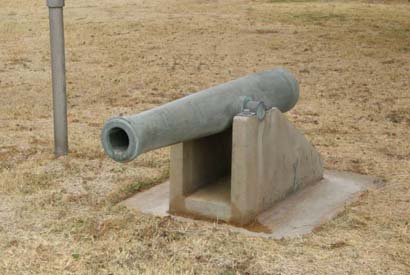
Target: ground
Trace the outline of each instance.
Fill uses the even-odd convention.
[[[44,1],[0,0],[0,274],[140,274],[323,274],[366,273],[410,274],[410,6],[408,2],[368,2],[252,0],[68,0],[65,7],[70,155],[56,160],[53,155],[52,107],[50,82],[48,16]],[[136,113],[219,83],[276,66],[286,67],[300,79],[301,95],[299,103],[287,116],[306,135],[322,154],[327,168],[376,176],[384,180],[384,188],[365,192],[356,203],[345,206],[343,213],[302,238],[271,240],[232,233],[213,224],[179,222],[171,218],[158,218],[133,212],[117,205],[119,201],[166,179],[169,173],[169,148],[153,151],[128,164],[117,164],[104,155],[100,141],[100,131],[105,120],[114,115]]]

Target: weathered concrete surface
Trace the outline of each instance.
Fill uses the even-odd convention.
[[[234,231],[249,235],[253,235],[272,238],[293,237],[302,235],[308,233],[321,224],[334,217],[343,210],[348,203],[358,199],[360,193],[370,188],[376,188],[378,180],[371,177],[345,172],[330,171],[326,170],[323,179],[317,183],[305,187],[294,193],[276,204],[268,210],[260,214],[256,219],[256,223],[245,228],[237,227],[225,224],[218,225]],[[122,204],[128,207],[147,214],[151,214],[157,216],[165,216],[170,214],[167,212],[169,204],[169,182],[165,182],[124,201]],[[190,219],[175,216],[175,218],[185,221]]]
[[[120,203],[132,208],[136,209],[144,213],[151,214],[157,216],[168,216],[169,202],[169,182],[166,182],[155,186],[126,200]]]
[[[236,116],[234,120],[233,133],[232,156],[231,198],[232,210],[231,221],[243,225],[248,223],[264,210],[269,209],[272,205],[286,196],[304,186],[321,180],[323,176],[323,165],[319,153],[310,143],[288,120],[276,107],[266,112],[265,120],[259,121],[255,116],[249,117]]]
[[[198,189],[197,191],[186,197],[185,202],[185,208],[190,212],[184,212],[187,214],[191,213],[193,216],[197,216],[217,220],[230,221],[231,217],[231,196],[230,179],[229,177],[225,177],[211,184],[205,188]]]
[[[319,181],[323,175],[323,167],[319,154],[300,132],[296,129],[278,109],[274,108],[266,112],[265,118],[261,121],[255,116],[235,116],[232,129],[216,135],[175,145],[171,148],[171,191],[170,212],[174,214],[187,215],[224,221],[240,225],[244,225],[254,221],[257,215],[267,209],[287,195],[308,184]]]
[[[333,171],[326,171],[324,179],[315,184],[307,186],[296,192],[278,203],[272,208],[259,215],[257,219],[257,223],[270,229],[273,237],[278,238],[301,235],[308,233],[318,225],[332,218],[343,210],[347,202],[350,202],[357,198],[357,194],[369,188],[373,188],[377,187],[377,179],[361,175],[343,172]]]

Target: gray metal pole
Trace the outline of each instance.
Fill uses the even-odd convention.
[[[67,118],[67,108],[66,89],[65,66],[64,32],[63,14],[64,0],[47,0],[47,4],[49,8],[50,34],[51,48],[52,77],[53,99],[54,134],[55,148],[55,154],[57,157],[68,154],[68,141]]]

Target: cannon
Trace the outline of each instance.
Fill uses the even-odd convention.
[[[259,115],[263,115],[262,107],[268,109],[275,107],[284,112],[290,110],[296,103],[299,97],[299,86],[297,81],[291,73],[281,68],[274,69],[253,74],[201,91],[166,104],[131,116],[114,117],[106,122],[102,131],[102,143],[106,154],[116,161],[123,162],[131,161],[141,154],[145,152],[166,146],[212,135],[222,132],[232,126],[233,118],[248,106],[255,106]]]
[[[107,121],[102,132],[102,143],[107,154],[116,161],[125,162],[134,159],[141,154],[160,147],[171,145],[169,185],[154,195],[149,193],[150,202],[144,199],[139,200],[135,203],[144,209],[167,209],[167,213],[174,215],[223,221],[237,225],[244,226],[255,220],[259,215],[290,194],[307,185],[318,182],[323,178],[323,164],[319,153],[310,143],[287,119],[283,113],[289,110],[296,104],[299,97],[299,84],[291,73],[280,68],[249,75],[196,93],[147,111],[131,116],[113,118]],[[164,207],[163,201],[169,205]],[[167,194],[165,199],[161,194]]]
[[[269,236],[283,236],[287,234],[299,234],[321,222],[360,189],[365,188],[363,177],[355,179],[350,175],[343,175],[326,172],[320,154],[309,141],[287,118],[283,113],[291,109],[296,103],[299,97],[299,88],[298,83],[291,73],[283,69],[274,69],[253,74],[188,96],[156,108],[131,116],[113,118],[106,122],[102,132],[102,140],[106,153],[116,161],[124,162],[132,160],[142,153],[165,146],[172,145],[170,153],[169,179],[144,192],[139,193],[123,202],[126,206],[137,209],[141,212],[160,216],[171,215],[187,218],[221,221]]]

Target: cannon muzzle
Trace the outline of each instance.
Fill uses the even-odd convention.
[[[144,112],[135,115],[113,118],[107,121],[102,131],[102,142],[105,152],[114,160],[124,162],[132,160],[144,152],[174,144],[215,134],[224,131],[232,125],[233,118],[244,109],[244,101],[262,101],[267,108],[275,107],[285,112],[291,109],[296,103],[299,97],[299,89],[298,82],[291,73],[283,69],[279,68],[246,76],[199,92]]]

